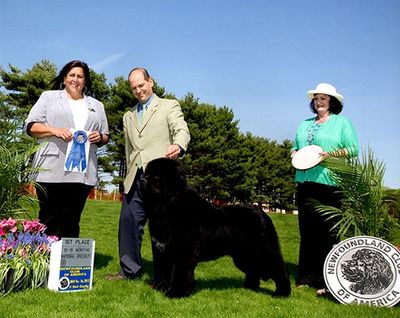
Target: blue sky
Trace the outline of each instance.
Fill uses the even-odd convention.
[[[385,185],[400,189],[400,104],[400,0],[223,0],[111,0],[0,0],[0,64],[7,69],[9,63],[25,71],[41,60],[48,59],[60,68],[72,59],[82,59],[98,72],[104,72],[110,83],[118,76],[126,76],[130,69],[136,66],[145,66],[159,84],[179,98],[190,92],[202,101],[219,106],[227,106],[233,110],[241,131],[275,140],[293,139],[299,122],[311,116],[306,95],[307,90],[314,89],[319,82],[332,83],[345,98],[343,114],[353,122],[363,149],[371,146],[377,158],[386,164]]]

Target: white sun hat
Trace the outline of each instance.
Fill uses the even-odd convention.
[[[322,83],[318,84],[315,90],[309,90],[307,93],[308,98],[312,100],[314,98],[314,94],[324,94],[329,95],[335,97],[341,102],[343,102],[344,97],[341,94],[337,93],[336,89],[333,85],[326,83]]]

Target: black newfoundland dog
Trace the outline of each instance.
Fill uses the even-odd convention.
[[[234,263],[245,275],[244,287],[255,290],[259,288],[260,280],[272,279],[276,285],[275,296],[288,296],[291,290],[288,272],[282,257],[276,231],[270,218],[262,211],[253,207],[235,206],[216,207],[200,197],[198,193],[187,184],[182,165],[179,161],[164,158],[160,158],[150,162],[146,168],[144,178],[143,198],[146,209],[149,215],[149,229],[151,237],[153,253],[154,274],[153,287],[163,292],[169,297],[183,297],[191,294],[194,287],[194,273],[197,262],[202,261],[213,260],[225,255],[230,255],[233,259]]]

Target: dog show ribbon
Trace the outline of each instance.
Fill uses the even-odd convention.
[[[68,147],[64,168],[65,171],[71,171],[82,172],[82,173],[86,172],[87,162],[87,150],[86,148],[88,144],[88,136],[86,132],[82,130],[77,130],[73,135],[73,137]]]

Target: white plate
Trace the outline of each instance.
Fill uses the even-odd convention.
[[[304,147],[297,151],[293,157],[292,160],[292,165],[297,169],[301,170],[305,170],[313,167],[320,163],[323,157],[319,154],[324,150],[319,146],[315,145],[310,145],[305,147]]]

